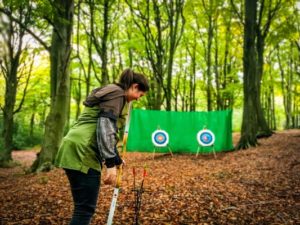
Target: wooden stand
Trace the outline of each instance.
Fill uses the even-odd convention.
[[[215,160],[217,158],[216,155],[214,145],[208,146],[201,146],[199,143],[196,155],[197,158],[200,150],[201,149],[205,147],[212,147],[212,151],[214,155]]]

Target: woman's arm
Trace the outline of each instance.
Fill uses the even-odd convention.
[[[109,168],[122,164],[122,161],[120,157],[116,148],[116,145],[118,141],[117,132],[116,122],[113,120],[109,118],[100,116],[98,119],[97,126],[97,141],[100,158],[104,161],[107,168]]]

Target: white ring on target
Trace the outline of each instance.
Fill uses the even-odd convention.
[[[169,140],[169,136],[167,132],[163,130],[157,130],[153,132],[152,135],[152,144],[153,142],[154,146],[159,147],[164,147],[168,145]],[[161,141],[163,142],[158,142],[156,139],[158,135],[163,135],[161,136],[165,138],[166,139]]]
[[[202,146],[212,146],[214,144],[215,140],[215,136],[213,132],[207,129],[203,129],[205,130],[200,130],[197,134],[197,139],[198,143]],[[201,136],[204,135],[205,135],[205,134],[210,136],[211,138],[212,139],[208,142],[204,142],[201,140]]]

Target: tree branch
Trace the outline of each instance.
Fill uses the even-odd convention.
[[[230,0],[231,5],[234,12],[240,20],[240,23],[244,25],[243,18],[241,14],[241,12],[240,14],[234,2],[232,1],[234,0]]]
[[[299,52],[300,52],[300,43],[299,43],[296,41],[293,42],[296,44],[296,45]]]
[[[18,107],[13,113],[14,114],[18,113],[18,111],[19,113],[21,109],[25,100],[25,97],[27,93],[27,89],[29,84],[29,82],[32,72],[34,61],[35,55],[33,55],[32,60],[30,67],[28,76],[26,80],[26,84],[24,89],[23,92],[22,98]]]
[[[13,17],[11,12],[3,8],[0,8],[0,12],[10,17],[11,20],[17,23],[27,32],[35,39],[49,52],[50,52],[50,48],[47,44],[46,42],[45,42],[37,35],[31,30],[26,27],[21,21],[14,17]]]

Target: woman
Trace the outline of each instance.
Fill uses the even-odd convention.
[[[117,134],[117,121],[125,104],[133,100],[137,100],[145,94],[149,89],[148,82],[144,75],[134,72],[130,69],[126,69],[122,73],[118,84],[110,84],[106,86],[94,89],[84,102],[85,107],[81,115],[63,139],[55,160],[55,165],[64,169],[68,178],[70,184],[74,205],[74,209],[70,225],[84,225],[89,224],[95,211],[99,191],[102,165],[104,163],[107,168],[107,173],[103,183],[108,184],[114,184],[116,180],[116,167],[122,164],[122,160],[119,155],[116,146],[118,141]]]

